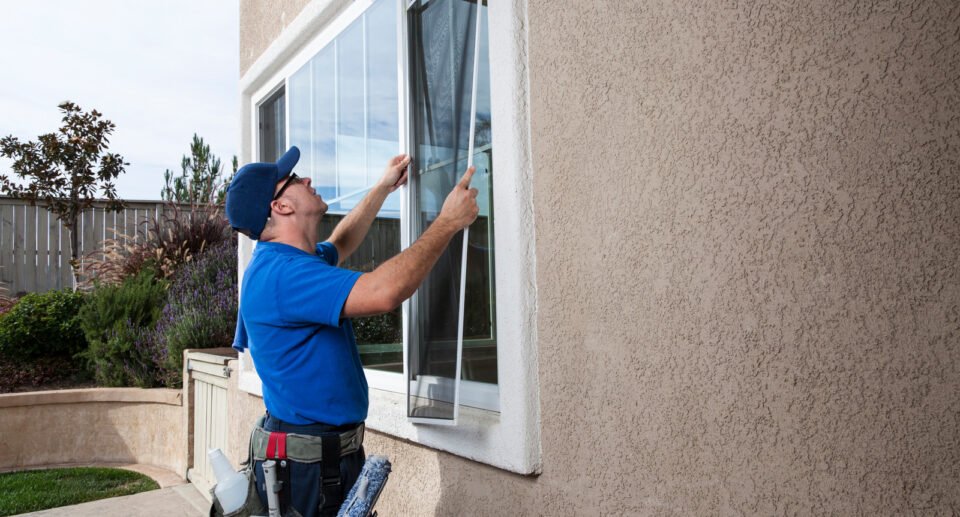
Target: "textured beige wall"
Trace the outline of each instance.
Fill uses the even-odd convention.
[[[384,515],[892,514],[960,512],[960,136],[960,5],[955,2],[562,2],[538,1],[528,4],[532,140],[534,175],[543,474],[528,479],[371,432],[367,452],[390,454],[396,468],[379,507]],[[241,23],[274,20],[278,13],[242,1]],[[241,38],[242,69],[269,43]]]
[[[585,513],[893,514],[960,511],[960,97],[960,4],[953,2],[647,2],[628,9],[623,2],[535,2],[529,4],[532,143],[535,172],[540,366],[545,484],[580,487],[581,501],[569,496],[570,508]],[[604,439],[572,442],[566,428]]]
[[[240,77],[244,74],[269,45],[277,38],[285,27],[290,24],[309,2],[309,0],[240,0]]]
[[[10,394],[0,395],[0,469],[71,463],[137,463],[163,467],[182,477],[186,475],[187,457],[186,440],[181,423],[184,416],[180,390],[159,389],[147,390],[132,388],[98,388],[90,389]]]

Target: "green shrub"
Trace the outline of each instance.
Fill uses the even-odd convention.
[[[401,320],[401,309],[398,308],[393,311],[373,316],[360,318],[356,318],[352,320],[356,342],[361,345],[368,344],[383,344],[402,343],[402,338],[401,331],[402,327]]]
[[[84,303],[83,294],[69,291],[49,291],[42,293],[33,293],[25,295],[7,312],[0,317],[0,353],[12,359],[28,361],[43,357],[70,357],[84,350],[87,344],[77,315]]]
[[[160,315],[166,296],[167,284],[164,280],[155,278],[153,271],[147,270],[136,276],[128,278],[119,286],[97,286],[90,295],[80,314],[81,324],[89,344],[85,356],[93,370],[96,381],[103,386],[149,386],[154,384],[150,377],[155,377],[155,347],[150,335]]]

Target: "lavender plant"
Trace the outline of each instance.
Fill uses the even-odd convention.
[[[171,388],[182,382],[182,358],[184,349],[226,347],[231,345],[236,325],[237,309],[237,265],[235,244],[228,240],[211,248],[180,267],[167,294],[167,303],[158,322],[155,336],[163,342],[163,357],[164,383]]]

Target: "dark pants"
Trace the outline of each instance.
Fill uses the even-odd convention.
[[[290,486],[283,489],[290,490],[288,499],[292,505],[303,517],[330,516],[335,517],[344,499],[356,481],[365,461],[365,454],[362,445],[359,450],[340,459],[340,474],[341,490],[335,500],[322,501],[321,480],[321,462],[311,464],[294,462],[287,460],[289,472]],[[289,424],[275,418],[268,414],[263,428],[271,432],[282,432],[318,436],[327,433],[344,432],[356,428],[357,424],[337,427],[324,424],[297,425]],[[256,461],[255,467],[258,495],[266,508],[267,502],[262,461]],[[282,495],[280,501],[285,499]]]

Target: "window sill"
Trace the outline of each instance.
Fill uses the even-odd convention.
[[[522,422],[512,422],[504,414],[460,405],[457,426],[446,426],[412,423],[407,420],[405,395],[378,389],[370,389],[370,408],[366,422],[367,427],[375,431],[506,470],[521,474],[535,474],[538,466],[535,451],[528,449],[534,442],[524,435]]]

